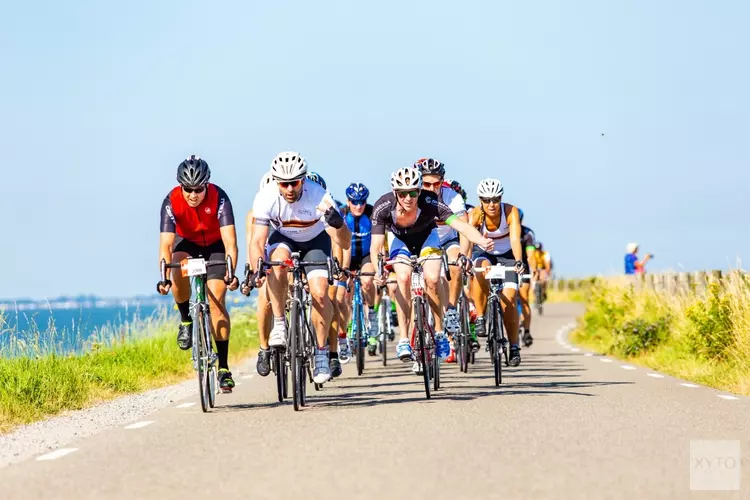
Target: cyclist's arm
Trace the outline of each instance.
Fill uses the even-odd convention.
[[[267,223],[259,222],[257,218],[254,223],[254,228],[252,232],[252,237],[249,242],[250,258],[250,267],[253,271],[257,271],[257,265],[259,258],[265,258],[265,249],[269,231],[269,226]]]
[[[370,255],[373,260],[373,264],[377,266],[376,260],[378,255],[383,252],[385,243],[385,234],[375,234],[374,229],[371,238]]]
[[[471,257],[472,242],[463,234],[459,232],[460,250],[460,254],[461,254],[467,257]],[[466,222],[468,225],[468,214],[464,213],[458,216],[459,220]]]
[[[171,263],[172,259],[172,250],[174,242],[176,236],[174,232],[160,232],[159,259],[159,263],[163,258],[167,263]],[[170,279],[171,269],[167,268],[166,271],[166,279]]]
[[[237,264],[238,253],[238,249],[236,237],[236,230],[234,224],[230,225],[227,225],[220,227],[221,236],[225,249],[226,255],[231,257],[232,261],[232,276],[235,273]]]
[[[511,205],[510,214],[506,213],[509,229],[511,245],[513,256],[516,261],[522,261],[523,251],[521,241],[521,225],[517,207]]]
[[[254,222],[253,211],[251,210],[247,213],[246,222],[246,262],[251,263],[251,244]]]
[[[351,244],[348,249],[342,249],[341,260],[340,258],[341,266],[342,268],[347,269],[350,267],[351,263]]]
[[[446,224],[450,225],[454,229],[467,238],[471,244],[479,244],[483,242],[484,238],[482,234],[473,226],[464,220],[459,219],[457,216],[453,215],[446,220]]]
[[[332,243],[336,245],[340,248],[345,250],[350,249],[351,245],[351,232],[345,223],[341,228],[335,229],[331,227],[327,227],[326,231],[329,235],[331,237]]]

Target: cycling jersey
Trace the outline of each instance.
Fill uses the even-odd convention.
[[[417,205],[418,215],[414,223],[408,227],[400,227],[395,224],[398,202],[396,196],[392,191],[380,197],[373,206],[372,221],[373,221],[372,234],[384,235],[387,229],[400,239],[405,240],[418,236],[425,237],[437,226],[435,221],[448,222],[452,221],[455,216],[450,207],[439,201],[434,193],[427,191],[421,191]]]
[[[491,254],[497,256],[505,254],[512,250],[510,238],[510,228],[507,221],[506,210],[507,203],[500,203],[500,218],[498,226],[493,230],[489,230],[487,223],[487,218],[480,208],[475,208],[472,212],[470,219],[470,223],[482,233],[486,237],[494,240],[494,248]]]
[[[174,233],[184,239],[200,246],[207,247],[221,240],[220,228],[225,226],[234,224],[234,218],[232,206],[228,196],[219,186],[208,183],[205,198],[197,208],[190,207],[184,197],[180,185],[174,188],[163,201],[161,209],[161,232],[168,233]]]
[[[413,254],[419,255],[429,251],[425,244],[433,233],[439,247],[439,237],[437,237],[437,221],[449,223],[454,219],[455,215],[450,208],[439,200],[436,194],[428,191],[421,191],[417,201],[418,214],[414,224],[408,227],[400,227],[396,225],[396,211],[399,205],[395,194],[390,192],[380,197],[374,205],[372,219],[373,223],[372,234],[377,235],[384,235],[387,230],[407,248],[411,249]],[[399,246],[393,238],[390,244],[390,252],[392,255]],[[434,247],[431,243],[430,248]]]
[[[253,205],[253,212],[256,225],[269,226],[286,238],[298,242],[309,242],[326,230],[327,225],[324,221],[324,212],[318,207],[336,206],[336,202],[326,190],[314,182],[304,182],[301,196],[296,202],[290,203],[286,201],[280,193],[277,187],[271,184],[257,193]]]
[[[368,204],[365,206],[364,213],[360,216],[354,216],[347,205],[342,211],[344,219],[352,234],[351,249],[351,253],[352,259],[361,259],[370,254],[370,249],[372,229],[372,225],[371,218],[373,210],[373,206]]]
[[[450,185],[446,186],[444,184],[438,196],[438,200],[448,206],[456,216],[463,215],[467,212],[463,198],[450,187]],[[458,233],[452,228],[441,221],[437,221],[438,231],[441,245],[444,245],[450,241],[458,239]]]
[[[551,260],[548,251],[542,251],[536,250],[533,255],[536,269],[544,269],[551,266]]]

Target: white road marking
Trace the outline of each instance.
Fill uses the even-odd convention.
[[[601,362],[610,363],[612,362],[612,360],[607,358],[601,358],[600,360]]]
[[[738,400],[739,398],[729,395],[718,395],[718,397],[728,400]]]
[[[571,351],[574,352],[580,352],[580,348],[571,348]]]
[[[240,378],[244,379],[251,379],[255,376],[253,375],[245,375]]]
[[[585,353],[585,356],[588,357],[592,357],[593,355],[593,353]]]
[[[196,404],[195,402],[187,402],[185,403],[180,404],[175,408],[187,408],[192,406]]]
[[[654,378],[664,378],[664,376],[660,374],[654,373],[648,373],[647,376]]]
[[[632,366],[628,365],[621,365],[622,368],[626,370],[636,370],[636,368]]]
[[[62,448],[40,456],[35,459],[38,461],[43,461],[54,460],[62,457],[72,453],[78,450],[78,448]]]
[[[140,421],[142,422],[137,422],[124,427],[126,428],[124,429],[139,429],[147,426],[155,422],[153,421]]]
[[[694,384],[688,383],[682,383],[679,385],[690,388],[696,388],[700,386]]]

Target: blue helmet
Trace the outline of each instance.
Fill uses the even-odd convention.
[[[520,218],[520,222],[523,222],[524,214],[522,209],[518,208],[519,218]]]
[[[347,187],[346,191],[346,195],[347,199],[355,203],[360,202],[360,203],[366,201],[369,195],[369,190],[364,184],[360,183],[352,183]]]
[[[308,179],[318,184],[324,188],[324,189],[328,189],[325,181],[322,176],[315,172],[308,172],[306,176]]]

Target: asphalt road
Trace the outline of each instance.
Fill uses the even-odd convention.
[[[202,414],[197,395],[150,415],[130,428],[115,428],[70,444],[69,448],[0,469],[0,499],[93,499],[116,498],[143,499],[237,498],[260,499],[434,499],[521,498],[664,499],[709,498],[750,500],[750,398],[732,396],[706,387],[681,385],[685,382],[568,346],[564,330],[582,310],[574,305],[550,305],[534,325],[535,345],[522,351],[522,366],[506,369],[503,386],[495,389],[491,366],[484,350],[468,374],[461,374],[455,365],[443,365],[443,388],[426,401],[421,380],[394,357],[385,369],[377,359],[368,360],[364,376],[358,377],[352,363],[345,365],[345,375],[316,394],[310,386],[309,407],[294,413],[291,403],[277,404],[274,377],[258,377],[252,364],[233,371],[239,384],[232,395],[220,395],[212,413]],[[739,487],[732,491],[690,491],[692,487]],[[703,440],[723,440],[708,446]]]

